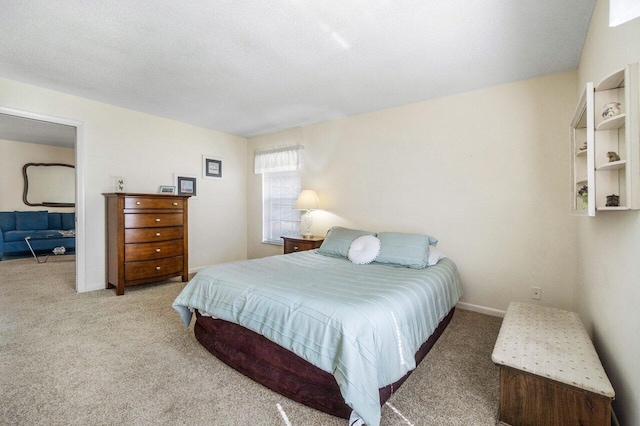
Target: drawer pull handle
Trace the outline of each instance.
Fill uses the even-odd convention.
[[[158,247],[156,250],[157,253],[160,253],[161,251],[160,247],[159,249]]]
[[[158,272],[161,268],[160,266],[156,266],[155,268]]]
[[[298,246],[294,246],[294,250],[298,250],[300,248]]]
[[[179,204],[176,202],[171,203],[175,206],[176,206]]]
[[[137,200],[136,205],[140,205],[141,203],[142,202],[138,201]]]
[[[161,233],[158,232],[154,235],[157,237],[161,236]]]
[[[160,222],[160,218],[156,218],[155,220],[156,222]]]

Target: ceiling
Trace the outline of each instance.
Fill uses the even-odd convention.
[[[60,2],[45,0],[3,0],[0,18],[0,76],[245,137],[409,103],[576,68],[579,61],[595,0],[460,0],[438,1],[416,0],[218,0],[192,0],[185,2],[170,0],[71,0]]]
[[[4,114],[0,114],[0,140],[5,140],[38,144],[55,146],[69,148],[74,148],[76,137],[76,129],[75,127],[8,115]]]

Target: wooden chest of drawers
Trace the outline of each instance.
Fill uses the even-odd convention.
[[[183,283],[188,280],[188,196],[152,194],[106,193],[106,207],[107,229],[107,279],[106,288],[116,287],[116,295],[123,295],[125,287],[140,284],[159,281],[181,275]]]

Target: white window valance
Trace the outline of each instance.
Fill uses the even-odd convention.
[[[303,166],[303,156],[304,146],[300,145],[279,147],[255,151],[255,157],[254,170],[255,174],[274,172],[302,170]]]

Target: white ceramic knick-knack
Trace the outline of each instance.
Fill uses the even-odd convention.
[[[603,110],[602,117],[609,118],[607,117],[612,117],[618,115],[621,111],[619,107],[620,107],[620,103],[618,102],[612,102],[604,105]]]
[[[125,192],[125,178],[120,176],[113,176],[112,179],[114,192]]]

